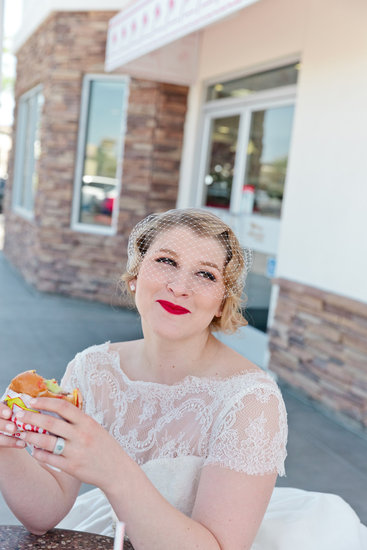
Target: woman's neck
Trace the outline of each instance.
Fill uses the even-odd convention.
[[[171,384],[175,383],[189,375],[200,376],[205,376],[215,356],[217,350],[220,344],[208,330],[190,339],[190,342],[182,341],[168,341],[155,336],[146,335],[141,342],[140,355],[140,366],[145,375],[150,381]]]

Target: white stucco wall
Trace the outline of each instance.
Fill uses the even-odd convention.
[[[367,302],[367,240],[367,170],[366,155],[367,133],[367,44],[365,23],[367,19],[367,4],[363,2],[349,2],[340,0],[335,2],[322,2],[314,6],[314,14],[310,22],[310,31],[307,35],[304,50],[291,163],[289,167],[289,183],[285,204],[279,255],[279,274]]]
[[[233,17],[203,32],[198,83],[192,88],[190,98],[190,111],[187,119],[179,204],[183,206],[188,199],[188,190],[193,174],[193,161],[202,87],[204,80],[237,72],[262,69],[264,64],[299,54],[302,64],[298,86],[296,110],[280,237],[277,275],[362,301],[367,302],[367,50],[366,26],[367,16],[367,3],[359,0],[261,0]]]

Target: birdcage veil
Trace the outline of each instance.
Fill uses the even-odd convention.
[[[169,210],[163,213],[149,215],[135,226],[130,235],[128,243],[128,250],[127,273],[134,277],[138,276],[141,262],[148,254],[157,256],[152,263],[151,273],[152,277],[171,278],[182,276],[185,266],[181,265],[180,253],[185,250],[185,258],[197,257],[199,251],[199,263],[188,266],[191,271],[186,274],[185,284],[189,292],[215,292],[222,293],[223,298],[242,294],[247,274],[252,264],[252,250],[241,247],[236,236],[229,226],[211,212],[204,210],[190,208]],[[165,234],[163,252],[168,251],[172,254],[161,254],[160,246],[156,249],[155,244],[162,245],[162,236]]]

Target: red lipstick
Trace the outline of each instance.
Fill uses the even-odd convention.
[[[157,300],[158,303],[167,311],[172,314],[177,315],[181,315],[189,313],[192,313],[187,309],[182,307],[165,300]]]

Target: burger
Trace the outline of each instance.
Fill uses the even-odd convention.
[[[55,379],[45,379],[34,370],[29,370],[17,375],[9,384],[8,389],[17,394],[23,394],[33,398],[40,397],[47,397],[63,399],[71,403],[77,407],[82,408],[83,401],[80,391],[76,388],[70,393],[64,392]]]
[[[81,409],[83,404],[83,400],[80,391],[76,388],[70,393],[64,391],[55,379],[45,379],[34,370],[29,370],[19,374],[13,378],[1,399],[12,411],[11,420],[16,424],[17,430],[13,435],[19,438],[22,431],[31,431],[39,433],[49,433],[41,427],[22,422],[22,419],[17,417],[18,413],[22,410],[26,410],[38,413],[42,413],[53,416],[58,417],[58,414],[48,411],[43,411],[34,409],[31,403],[31,398],[42,397],[46,397],[62,399],[67,401]]]

